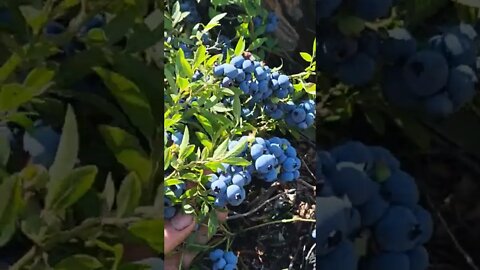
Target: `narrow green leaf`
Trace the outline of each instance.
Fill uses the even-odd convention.
[[[117,212],[116,217],[124,217],[134,212],[134,209],[139,205],[142,191],[141,186],[141,182],[136,174],[137,173],[132,172],[126,176],[123,180],[118,193],[116,202],[117,204]]]
[[[51,185],[47,191],[46,200],[46,208],[56,211],[63,211],[79,200],[91,187],[96,177],[98,170],[96,166],[87,166],[75,169],[61,181],[57,181],[55,185]]]
[[[58,182],[63,180],[73,169],[77,160],[79,145],[78,130],[76,116],[72,106],[68,105],[63,127],[60,141],[54,161],[49,170],[50,179],[49,186],[50,188],[59,184]]]
[[[102,193],[102,196],[105,201],[107,211],[111,211],[115,200],[115,194],[116,192],[114,183],[112,177],[111,173],[109,173],[106,180],[104,189]]]
[[[227,139],[223,141],[214,152],[213,155],[213,159],[218,159],[224,156],[227,152],[228,147],[229,139]]]
[[[243,37],[244,36],[241,36],[236,46],[234,51],[234,55],[237,56],[241,55],[245,50],[245,41]]]
[[[305,61],[310,63],[312,61],[312,57],[309,53],[305,52],[300,52],[300,55]]]
[[[192,68],[186,59],[184,53],[183,49],[179,49],[177,52],[176,63],[176,70],[177,74],[185,78],[190,78],[193,76],[193,72]]]
[[[125,112],[129,117],[134,125],[139,128],[146,138],[151,138],[153,135],[155,127],[156,126],[148,99],[144,95],[133,82],[119,74],[99,67],[94,69],[104,82]]]
[[[74,255],[64,259],[57,264],[55,265],[54,270],[89,270],[98,269],[104,266],[103,265],[98,259],[89,255],[81,254],[77,254],[75,255]]]
[[[16,228],[16,222],[21,210],[22,210],[24,203],[22,197],[22,182],[18,175],[14,175],[5,179],[0,185],[0,195],[2,199],[0,202],[0,247],[1,247],[8,243],[11,238],[15,232]]]
[[[188,126],[186,126],[183,134],[182,141],[180,145],[179,154],[180,157],[185,155],[185,151],[186,151],[189,144],[190,138]]]
[[[227,13],[222,13],[213,17],[205,27],[203,30],[204,33],[208,32],[211,29],[215,27],[220,25],[219,21],[227,15]]]
[[[195,70],[207,59],[206,48],[205,46],[201,45],[197,48],[197,49],[195,53],[193,68]]]
[[[125,131],[119,128],[110,126],[100,126],[99,129],[109,148],[115,156],[118,162],[122,164],[127,170],[136,172],[144,184],[147,184],[152,171],[152,164],[149,157],[142,148],[137,138]]]
[[[131,225],[128,230],[134,235],[142,239],[148,243],[150,247],[159,253],[163,252],[164,245],[163,220],[144,220],[138,222]]]

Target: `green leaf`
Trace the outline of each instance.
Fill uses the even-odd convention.
[[[122,108],[129,117],[131,121],[144,135],[148,139],[152,137],[155,129],[155,123],[148,100],[135,84],[121,75],[112,71],[111,71],[98,67],[94,69],[103,80],[106,85],[110,90],[110,91],[119,103]]]
[[[234,55],[237,56],[241,55],[245,50],[245,41],[242,35],[239,40],[236,46],[234,51]]]
[[[480,8],[480,2],[477,0],[452,0],[453,2],[461,4],[469,7]]]
[[[117,212],[116,217],[124,217],[128,215],[133,213],[135,208],[139,205],[142,191],[141,186],[141,182],[135,172],[132,172],[126,176],[123,180],[118,193],[116,202],[117,204]]]
[[[98,259],[89,255],[79,254],[77,254],[64,259],[57,264],[55,265],[54,269],[57,270],[89,270],[98,269],[104,266],[103,265]]]
[[[179,154],[179,156],[184,156],[184,154],[188,146],[189,142],[190,139],[188,126],[186,126],[183,134],[182,141],[180,145]]]
[[[54,161],[49,170],[50,180],[49,185],[50,187],[55,186],[59,184],[58,182],[63,180],[71,171],[74,167],[76,162],[79,148],[79,143],[77,122],[75,113],[71,105],[68,105],[64,123],[62,130],[62,134]]]
[[[24,204],[22,196],[22,182],[18,175],[14,175],[7,178],[0,184],[0,195],[2,199],[0,202],[0,247],[4,246],[11,238],[15,232],[16,228],[16,222],[19,215],[22,209]]]
[[[202,126],[205,130],[210,136],[211,137],[213,137],[213,132],[214,134],[212,123],[209,121],[210,120],[201,114],[194,114],[197,119]]]
[[[348,36],[354,36],[360,34],[365,28],[365,21],[362,19],[358,17],[354,16],[345,16],[340,18],[339,17],[338,24],[339,30],[344,34]]]
[[[209,239],[216,233],[218,226],[219,223],[218,222],[217,212],[215,211],[211,211],[209,216],[208,223],[208,227],[207,238]]]
[[[248,48],[248,51],[254,51],[263,45],[264,42],[268,40],[267,38],[258,38],[252,42]]]
[[[131,29],[135,22],[136,14],[136,10],[131,8],[129,9],[124,9],[121,13],[117,14],[111,21],[110,20],[104,28],[105,34],[108,40],[108,44],[113,45],[121,40],[125,36],[129,29]]]
[[[136,137],[121,129],[116,127],[106,126],[100,126],[99,129],[109,148],[115,156],[118,162],[122,164],[128,171],[136,172],[144,184],[147,184],[150,178],[152,170],[152,164],[149,157],[142,148],[137,138]]]
[[[222,13],[213,17],[205,27],[203,30],[203,33],[205,33],[209,31],[211,29],[215,27],[220,25],[219,21],[227,15],[227,13]]]
[[[305,52],[300,52],[300,55],[305,61],[310,63],[312,61],[312,57],[309,53]]]
[[[50,185],[47,190],[46,201],[46,208],[56,211],[62,211],[68,208],[78,201],[92,186],[95,180],[98,170],[96,166],[91,165],[75,169],[67,176],[60,181],[55,182],[55,184]]]
[[[235,119],[236,123],[239,124],[240,124],[241,118],[241,102],[238,94],[234,96],[233,105],[233,112]]]
[[[229,139],[227,139],[223,141],[222,144],[219,145],[218,148],[216,148],[213,154],[213,159],[218,159],[223,157],[227,152],[228,147]]]
[[[0,91],[0,111],[14,110],[26,103],[30,101],[35,97],[43,93],[47,88],[39,88],[27,87],[17,83],[13,83],[11,84],[7,84],[3,85]]]
[[[225,157],[226,158],[237,157],[245,150],[248,143],[248,140],[246,139],[242,139],[236,144],[234,148],[229,151],[228,152]]]
[[[195,53],[193,68],[195,70],[207,59],[206,48],[205,46],[201,45],[197,48],[197,49]]]
[[[22,59],[17,53],[13,53],[8,59],[0,68],[0,83],[2,83],[7,79],[10,77],[10,76],[17,68],[22,63]]]
[[[9,139],[6,135],[4,130],[1,129],[8,129],[5,127],[1,127],[0,125],[0,167],[5,166],[7,165],[11,152],[10,143]]]
[[[176,61],[176,73],[181,76],[185,78],[190,78],[193,76],[193,72],[192,68],[186,59],[184,53],[183,49],[179,49],[177,52]]]
[[[41,9],[37,9],[32,6],[28,5],[29,6],[25,5],[24,6],[20,6],[19,8],[26,21],[32,29],[35,35],[39,33],[43,26],[47,21],[48,19],[48,15],[45,10]]]
[[[102,193],[102,196],[106,204],[106,207],[107,211],[111,211],[115,200],[115,194],[116,192],[114,183],[112,177],[111,173],[109,173],[106,180],[104,189]]]
[[[162,253],[164,245],[163,220],[144,220],[135,223],[130,226],[128,230],[134,235],[144,240],[148,243],[150,247],[159,253]]]
[[[251,162],[243,158],[237,157],[232,157],[224,159],[223,158],[222,162],[228,164],[238,166],[247,166],[251,164]]]
[[[40,67],[42,68],[36,68],[29,73],[24,82],[24,86],[34,88],[43,88],[49,84],[50,84],[55,75],[55,71],[54,71],[50,69],[44,68]]]

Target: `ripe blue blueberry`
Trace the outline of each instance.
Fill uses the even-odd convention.
[[[224,74],[224,70],[225,64],[221,64],[223,65],[218,65],[213,68],[214,76],[220,77],[221,76]]]
[[[238,74],[238,70],[234,65],[230,64],[224,64],[224,66],[223,71],[224,69],[223,75],[229,77],[227,78],[234,79]]]
[[[409,257],[405,253],[383,252],[368,259],[366,270],[384,270],[386,269],[391,270],[410,270],[410,264]]]
[[[266,79],[267,77],[267,73],[263,67],[259,66],[260,67],[256,67],[254,71],[255,76],[257,79],[257,80],[261,81]]]
[[[454,105],[449,95],[445,92],[442,92],[427,98],[424,102],[425,111],[430,115],[435,117],[444,118],[450,115],[454,112]]]
[[[376,241],[382,250],[393,252],[404,252],[413,248],[416,244],[421,233],[418,221],[413,213],[410,209],[403,206],[391,206],[374,227],[374,233]]]
[[[379,193],[375,193],[366,203],[362,205],[358,208],[361,216],[363,226],[371,226],[375,224],[383,215],[389,207],[389,203],[383,199],[383,198]]]
[[[223,256],[227,263],[227,264],[231,264],[236,265],[238,261],[238,259],[236,255],[231,251],[224,253],[224,255]]]
[[[334,148],[330,152],[332,158],[338,162],[350,162],[358,164],[365,164],[366,167],[373,162],[373,158],[372,154],[368,148],[368,147],[361,143],[356,141],[349,141],[345,143]]]
[[[376,20],[376,19],[388,16],[392,5],[392,0],[354,0],[354,11],[357,16],[363,19],[370,21]]]
[[[426,50],[420,51],[411,56],[403,68],[403,74],[410,91],[414,94],[421,97],[432,95],[437,92],[445,86],[448,78],[449,70],[447,62],[443,55],[433,51]]]
[[[295,180],[295,176],[293,172],[283,172],[278,175],[278,179],[283,182],[290,182],[294,180]]]
[[[237,268],[238,267],[234,264],[228,264],[222,269],[227,270],[236,270]]]
[[[408,207],[412,207],[418,203],[419,197],[419,192],[415,181],[413,177],[408,174],[404,172],[399,170],[392,173],[388,179],[384,182],[381,188],[383,194],[387,201],[391,202],[391,203],[403,205]]]
[[[364,85],[370,81],[373,77],[375,73],[375,61],[371,57],[364,53],[359,53],[339,66],[338,75],[339,80],[347,84],[354,85]]]
[[[422,246],[418,246],[413,249],[407,252],[408,258],[409,256],[410,266],[409,270],[427,270],[429,266],[429,255],[427,250]]]
[[[278,178],[278,174],[277,170],[273,169],[267,173],[262,174],[260,177],[266,182],[270,183],[276,181]]]
[[[230,185],[229,187],[228,185],[227,191],[226,191],[228,203],[234,206],[237,206],[241,204],[244,200],[246,195],[245,190],[241,187],[237,185]]]
[[[209,256],[210,260],[215,261],[216,261],[223,257],[224,255],[224,251],[220,249],[216,249],[211,252],[210,252]]]
[[[225,266],[227,264],[225,259],[223,258],[218,259],[215,263],[215,267],[216,265],[217,269],[223,269]]]
[[[235,81],[239,82],[243,82],[245,80],[246,76],[245,72],[241,69],[238,69],[237,71],[238,73],[236,77],[235,76]]]
[[[431,239],[433,232],[433,226],[434,228],[433,220],[431,215],[427,210],[422,207],[418,205],[414,207],[413,212],[416,217],[419,224],[420,230],[421,232],[418,238],[417,244],[425,244]]]
[[[253,159],[254,160],[258,159],[261,156],[267,152],[267,150],[265,146],[261,144],[258,143],[253,145],[252,146],[250,149],[250,153]]]
[[[334,250],[346,239],[348,232],[349,211],[350,207],[347,202],[337,197],[332,196],[330,197],[316,197],[316,218],[317,222],[316,225],[317,255],[324,255]]]
[[[358,258],[355,252],[354,246],[352,242],[348,241],[343,241],[337,248],[328,254],[324,256],[320,256],[317,262],[316,262],[318,269],[333,270],[357,270],[358,264]]]
[[[165,219],[169,219],[173,218],[174,214],[175,216],[176,211],[175,207],[171,206],[169,207],[164,207],[164,217]]]
[[[463,65],[450,70],[449,78],[446,89],[453,104],[456,109],[468,102],[472,100],[475,94],[475,82],[477,79],[475,73],[469,66]]]
[[[405,28],[395,28],[388,31],[388,38],[385,40],[380,48],[382,54],[387,62],[395,63],[400,62],[404,60],[409,57],[416,52],[417,42]]]
[[[429,42],[430,48],[440,53],[445,56],[450,66],[467,65],[472,65],[475,63],[476,49],[474,44],[470,38],[462,34],[449,33],[445,33],[445,34],[432,37]]]
[[[261,156],[255,161],[255,166],[257,171],[260,173],[267,173],[273,170],[275,165],[275,156],[270,154],[266,154]]]
[[[226,206],[227,204],[227,200],[224,194],[218,194],[215,198],[214,205],[215,207],[222,208]]]
[[[228,77],[224,77],[222,80],[221,85],[220,83],[221,87],[223,87],[228,88],[233,86],[233,81],[232,79]]]
[[[287,172],[292,172],[296,169],[299,169],[297,168],[296,167],[296,162],[295,158],[288,157],[282,164],[282,169],[286,171]]]
[[[31,134],[27,133],[24,134],[23,141],[24,150],[29,154],[33,163],[41,165],[47,168],[51,166],[54,161],[59,143],[60,143],[60,134],[54,131],[51,127],[47,126],[43,126],[39,123],[33,130]]]
[[[252,61],[250,60],[246,60],[242,63],[242,67],[244,71],[244,72],[249,73],[255,72],[254,71],[254,65]]]
[[[364,172],[352,167],[345,167],[333,172],[331,179],[331,184],[336,194],[341,195],[347,195],[353,205],[360,205],[365,203],[369,200],[376,190],[375,188],[375,184]]]
[[[245,60],[243,56],[236,56],[231,59],[230,64],[234,65],[237,68],[242,68],[243,63]]]
[[[227,189],[227,186],[225,182],[221,180],[217,180],[211,184],[211,188],[215,195],[216,194],[220,194],[224,193]]]
[[[283,75],[279,75],[278,80],[278,84],[279,82],[280,87],[285,88],[287,87],[289,83],[290,83],[289,78],[288,76],[281,74]]]

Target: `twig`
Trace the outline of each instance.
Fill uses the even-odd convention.
[[[37,246],[34,246],[23,256],[12,266],[8,269],[15,270],[19,270],[24,268],[26,264],[32,260],[35,256],[37,253]]]
[[[270,202],[282,196],[283,194],[284,193],[280,193],[269,199],[265,201],[253,209],[245,213],[235,215],[227,217],[227,220],[232,220],[240,218],[249,216],[249,215],[253,214],[265,205]]]
[[[275,224],[289,223],[298,221],[301,222],[308,222],[315,223],[316,221],[316,219],[307,219],[296,217],[289,219],[277,220],[270,222],[265,223],[250,227],[240,231],[240,233],[267,226]],[[476,270],[478,270],[477,268]]]
[[[428,194],[426,194],[427,200],[430,205],[435,212],[440,221],[450,237],[453,243],[457,249],[464,257],[466,261],[471,267],[471,268],[475,270],[479,270],[471,256],[469,255],[456,238],[455,236],[448,226],[447,222],[446,221],[443,217],[441,213],[437,210]]]

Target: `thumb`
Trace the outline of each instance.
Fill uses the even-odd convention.
[[[195,227],[194,217],[192,215],[188,215],[180,213],[179,213],[170,220],[166,222],[164,228],[164,253],[167,254],[170,252],[183,242],[191,233]]]

